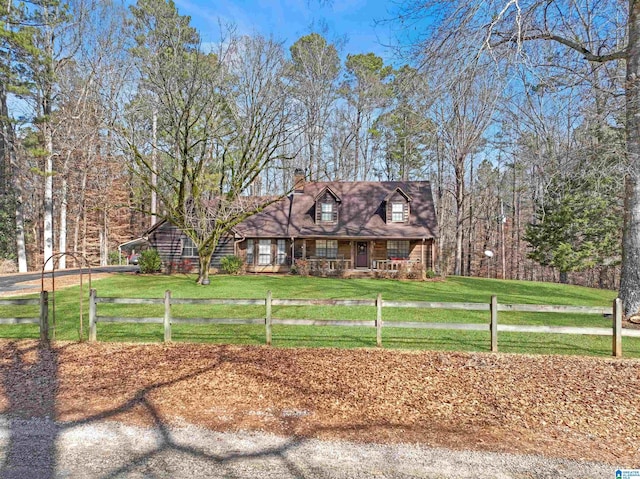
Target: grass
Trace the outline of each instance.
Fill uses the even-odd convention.
[[[211,285],[204,287],[196,285],[193,276],[146,276],[119,274],[93,283],[101,297],[161,298],[168,289],[174,298],[264,298],[269,289],[275,298],[373,299],[381,292],[383,299],[405,301],[471,302],[488,303],[492,294],[497,294],[499,303],[515,303],[593,306],[610,306],[616,294],[612,291],[547,283],[455,277],[439,282],[403,282],[391,280],[322,278],[287,276],[213,276]],[[425,310],[405,308],[384,308],[383,345],[389,348],[478,351],[489,351],[489,333],[481,332],[400,329],[391,327],[393,321],[462,322],[488,323],[488,311]],[[174,305],[173,341],[186,341],[237,344],[265,344],[264,327],[256,325],[199,325],[179,324],[179,318],[194,317],[261,318],[265,315],[264,307]],[[499,349],[504,352],[611,356],[611,338],[581,335],[499,333]],[[375,347],[375,333],[374,328],[351,328],[274,325],[273,330],[273,345],[284,347]],[[500,312],[499,323],[574,326],[611,327],[611,320],[597,315],[590,315]],[[289,307],[273,306],[273,316],[279,318],[350,319],[375,319],[375,307]],[[77,340],[79,336],[78,287],[56,292],[56,339]],[[114,324],[98,323],[98,338],[102,341],[132,341],[155,342],[163,340],[162,326],[151,324]],[[164,309],[159,305],[116,305],[98,304],[99,315],[161,317]],[[38,337],[37,326],[0,326],[0,338]],[[623,338],[624,357],[640,357],[640,339]],[[0,316],[34,316],[34,307],[17,310],[0,307]],[[88,304],[84,303],[84,333],[86,338],[88,326]]]

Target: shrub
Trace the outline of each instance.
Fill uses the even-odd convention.
[[[334,271],[334,275],[339,278],[345,278],[346,276],[345,266],[344,261],[337,261],[336,263],[336,267]]]
[[[315,276],[327,277],[330,271],[329,266],[329,262],[325,259],[315,263],[310,269],[310,273]]]
[[[410,269],[409,265],[405,263],[401,263],[398,267],[396,275],[396,278],[399,279],[403,280],[405,279],[409,279],[410,273]]]
[[[309,270],[309,262],[304,259],[296,259],[293,264],[291,268],[291,273],[302,276],[309,276],[310,271]]]
[[[143,273],[153,273],[161,271],[162,262],[159,254],[156,249],[148,249],[141,252],[139,260],[140,272]]]
[[[117,251],[111,251],[108,255],[108,264],[111,265],[127,264],[127,256],[124,254],[120,253]]]
[[[223,273],[235,275],[241,273],[244,265],[242,259],[237,256],[233,255],[229,255],[222,258],[220,262],[221,266],[221,270]]]
[[[434,270],[430,269],[429,268],[426,272],[426,278],[428,279],[432,279],[436,277],[436,274]]]
[[[405,279],[414,280],[423,280],[423,265],[420,263],[414,263],[409,265],[406,271]]]

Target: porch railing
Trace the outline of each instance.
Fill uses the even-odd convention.
[[[420,261],[404,259],[399,260],[376,260],[374,263],[374,269],[386,271],[397,271],[403,267],[410,268],[414,265],[419,263]]]
[[[319,258],[313,259],[307,259],[309,266],[310,270],[314,271],[322,269],[326,269],[330,271],[338,270],[340,269],[345,270],[352,269],[352,263],[350,259],[341,259]]]

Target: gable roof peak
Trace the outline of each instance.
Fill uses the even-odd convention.
[[[390,192],[388,196],[384,200],[388,202],[396,193],[400,193],[403,197],[404,196],[407,201],[411,203],[412,199],[402,188],[398,186]]]
[[[330,186],[326,185],[321,189],[319,193],[315,196],[314,201],[317,201],[327,192],[331,194],[337,202],[341,202],[342,201],[339,195],[335,193],[335,192]]]

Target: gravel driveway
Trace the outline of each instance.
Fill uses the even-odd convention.
[[[11,419],[0,415],[0,449],[3,461],[0,477],[40,479],[67,478],[185,478],[189,479],[206,478],[431,478],[517,479],[550,478],[614,478],[614,467],[605,465],[520,455],[454,451],[405,445],[378,445],[286,438],[264,433],[220,433],[189,425],[172,428],[140,428],[113,422],[100,422],[72,427],[45,419]]]

